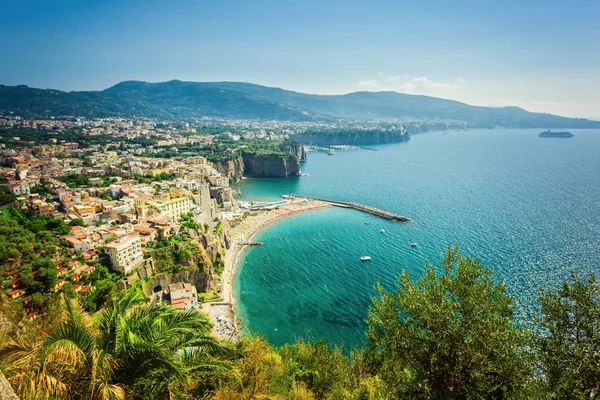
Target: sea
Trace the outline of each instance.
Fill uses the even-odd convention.
[[[575,273],[581,276],[600,271],[600,130],[574,130],[575,137],[567,139],[538,138],[539,130],[493,129],[435,132],[413,136],[409,142],[370,146],[373,150],[338,150],[331,156],[324,152],[312,152],[301,166],[304,176],[281,179],[248,179],[239,183],[243,200],[266,201],[291,193],[362,203],[410,217],[411,223],[392,222],[354,210],[335,207],[293,216],[271,225],[253,237],[264,245],[246,248],[238,260],[234,286],[238,313],[246,332],[263,337],[276,346],[302,339],[322,339],[351,349],[365,342],[365,321],[377,282],[390,291],[397,287],[397,278],[404,269],[416,280],[424,270],[425,262],[438,263],[449,244],[458,243],[463,254],[475,257],[494,270],[494,279],[505,284],[516,303],[516,317],[520,323],[530,323],[538,311],[539,289],[555,288]],[[370,255],[371,261],[360,261],[362,255]]]

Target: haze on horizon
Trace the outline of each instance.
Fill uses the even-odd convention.
[[[483,106],[516,105],[531,111],[600,119],[600,52],[596,49],[600,38],[600,1],[473,1],[437,2],[328,0],[316,1],[229,1],[217,2],[182,0],[175,3],[168,1],[37,1],[9,0],[3,4],[3,22],[0,26],[0,38],[4,62],[0,64],[0,83],[66,90],[102,90],[124,80],[165,81],[176,79],[191,81],[241,81],[315,94],[340,94],[363,90],[375,91],[388,90],[446,98]]]

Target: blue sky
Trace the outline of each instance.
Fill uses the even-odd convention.
[[[2,2],[0,83],[67,90],[92,90],[103,89],[124,80],[164,81],[174,79],[201,81],[245,81],[310,93],[336,94],[362,90],[388,90],[450,98],[478,105],[518,105],[530,110],[550,112],[570,116],[600,117],[600,0],[497,1],[416,1],[358,1],[348,0],[294,1],[228,0],[112,1],[48,1],[6,0]]]

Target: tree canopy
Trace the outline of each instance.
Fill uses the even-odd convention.
[[[507,295],[504,285],[493,281],[491,270],[481,265],[478,260],[459,254],[458,246],[448,248],[442,262],[437,266],[427,263],[422,277],[414,282],[405,270],[398,280],[399,286],[395,292],[388,292],[378,285],[379,297],[374,299],[368,315],[367,344],[367,356],[373,372],[382,377],[388,391],[398,398],[453,399],[503,398],[523,387],[531,375],[533,358],[527,353],[528,334],[517,326],[512,318],[514,303],[512,297]]]

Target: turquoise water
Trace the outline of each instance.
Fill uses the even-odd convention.
[[[405,268],[416,277],[422,272],[425,260],[438,261],[449,243],[458,242],[463,252],[477,257],[495,270],[497,280],[504,280],[518,302],[518,317],[527,318],[534,312],[538,288],[555,286],[568,277],[571,271],[582,273],[597,271],[600,264],[600,131],[575,131],[572,139],[538,139],[539,130],[474,130],[466,132],[433,133],[415,136],[407,143],[376,146],[378,151],[337,151],[334,156],[311,152],[302,169],[309,177],[245,181],[240,184],[244,199],[264,200],[276,198],[285,193],[296,193],[341,200],[360,202],[411,217],[413,223],[393,223],[352,210],[333,208],[298,215],[271,225],[255,237],[265,245],[248,249],[239,260],[239,269],[234,283],[239,313],[249,331],[265,336],[272,344],[280,345],[300,337],[322,338],[352,347],[364,341],[364,322],[373,292],[372,285],[379,281],[389,289],[394,286],[396,276]],[[361,263],[359,256],[369,254],[373,261]],[[414,240],[419,244],[414,248],[409,245]]]

